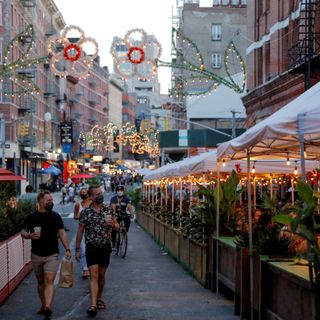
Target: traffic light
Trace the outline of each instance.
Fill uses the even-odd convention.
[[[25,123],[20,123],[18,129],[18,135],[21,136],[28,136],[29,134],[29,124]]]

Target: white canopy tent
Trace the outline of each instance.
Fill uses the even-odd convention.
[[[248,153],[252,156],[266,155],[270,153],[275,156],[300,158],[301,154],[301,144],[303,144],[306,157],[310,159],[319,159],[320,151],[320,82],[315,85],[275,113],[249,129],[239,137],[221,144],[218,148],[217,154],[219,159],[241,159],[246,158]]]
[[[194,157],[185,159],[178,162],[166,165],[153,171],[145,175],[144,180],[155,180],[163,178],[169,178],[186,177],[190,175],[202,174],[208,172],[217,172],[217,150],[213,150]],[[284,160],[258,160],[254,162],[255,174],[292,174],[296,165],[292,161],[289,167]],[[233,161],[229,161],[225,163],[225,167],[220,168],[220,172],[231,172],[232,170],[236,170],[236,165],[245,175],[247,164],[245,160],[235,160]],[[306,161],[306,169],[309,171],[313,170],[319,163],[315,161]],[[301,161],[297,161],[297,169],[301,172],[299,165]]]

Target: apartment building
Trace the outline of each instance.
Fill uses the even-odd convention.
[[[38,186],[41,179],[36,170],[41,166],[40,160],[45,157],[44,151],[54,149],[57,144],[57,137],[54,133],[57,129],[59,114],[59,109],[52,101],[59,92],[59,80],[54,77],[46,63],[39,63],[34,65],[27,65],[22,68],[14,68],[12,74],[1,78],[0,113],[5,122],[5,147],[2,147],[2,157],[6,162],[3,166],[27,177],[31,185]],[[47,41],[49,36],[60,31],[65,25],[64,20],[53,1],[49,0],[11,0],[0,2],[0,47],[2,52],[0,61],[4,67],[14,63],[19,64],[28,59],[36,59],[47,56]],[[38,94],[29,92],[21,91],[21,87],[16,82],[17,76],[22,76],[29,81],[34,83],[40,90]],[[31,25],[33,26],[34,36],[31,31],[16,39],[9,50],[4,51],[10,41]],[[26,57],[27,47],[34,41],[32,49]],[[7,54],[7,60],[4,59]]]
[[[254,0],[248,7],[248,46],[246,51],[247,55],[247,93],[243,100],[247,114],[247,126],[252,126],[270,115],[288,103],[314,84],[319,81],[320,19],[320,12],[319,1],[291,0],[286,1],[264,0]]]

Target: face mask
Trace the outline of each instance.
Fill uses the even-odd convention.
[[[121,197],[122,195],[123,197],[123,191],[119,191],[118,190],[117,195]]]
[[[86,199],[88,196],[86,194],[82,194],[80,195],[81,199],[85,200],[83,199]]]
[[[54,204],[52,203],[47,203],[45,206],[45,210],[49,212],[52,211],[52,210],[54,206]]]
[[[95,203],[100,204],[102,204],[104,201],[104,196],[102,195],[98,196],[95,198]]]

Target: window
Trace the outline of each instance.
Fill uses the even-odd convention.
[[[240,4],[240,0],[231,0],[231,4],[234,5],[239,5]]]
[[[221,0],[213,0],[212,4],[213,6],[218,5],[222,4],[221,3]]]
[[[247,0],[241,0],[241,4],[243,5],[247,5]]]
[[[222,58],[221,53],[213,53],[212,56],[212,67],[215,68],[221,68],[221,64]]]
[[[230,1],[231,0],[222,0],[221,3],[222,1],[222,5],[229,5]]]
[[[212,41],[221,41],[222,35],[221,28],[221,24],[212,24]]]

